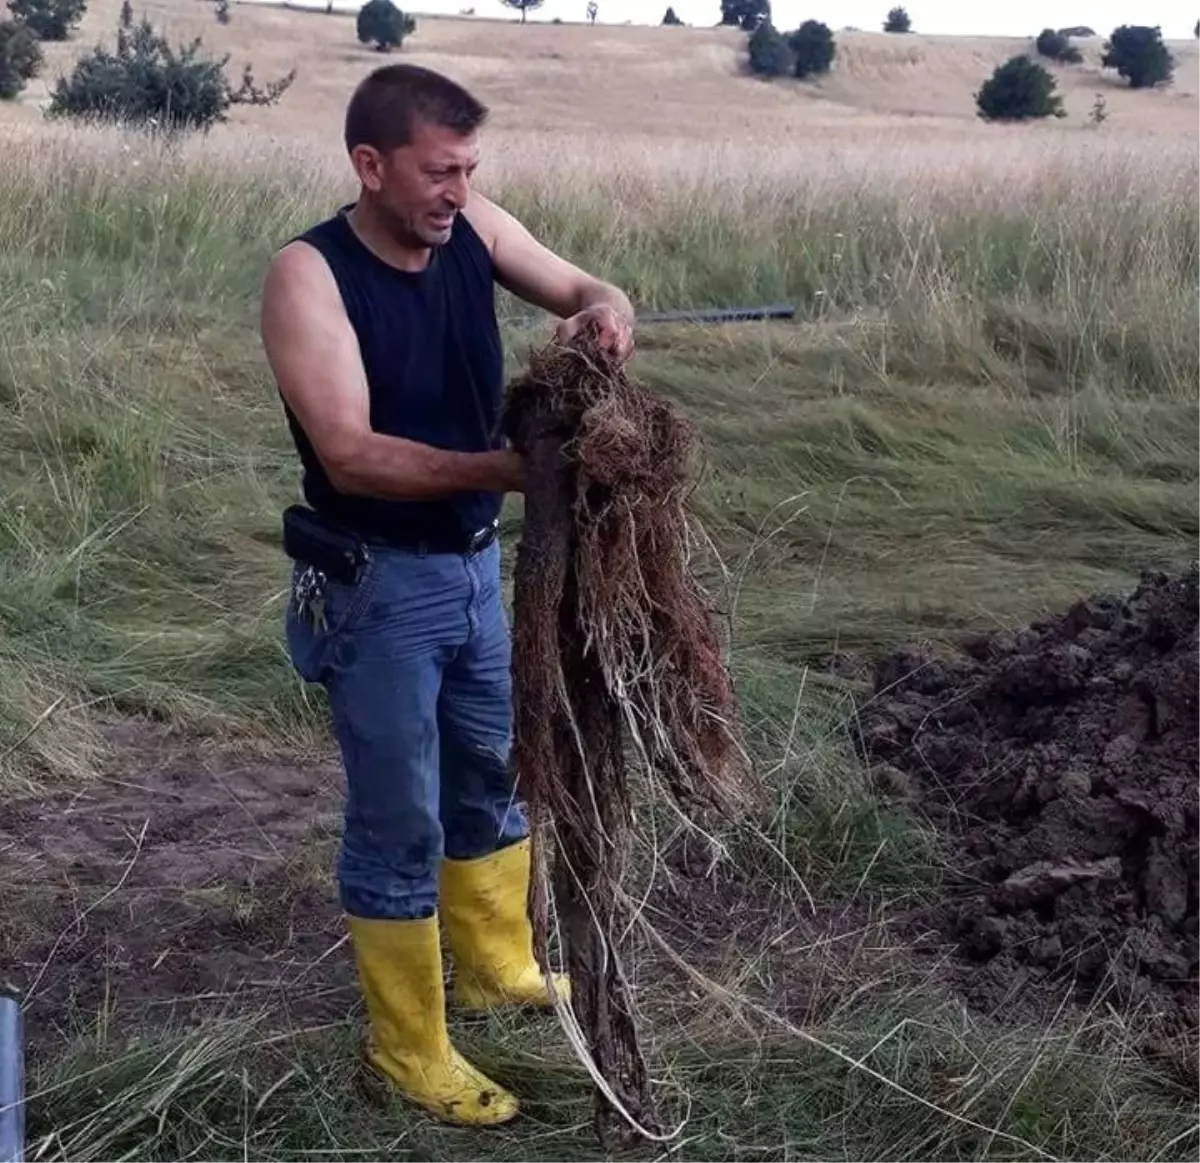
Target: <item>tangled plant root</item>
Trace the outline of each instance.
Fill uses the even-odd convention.
[[[736,701],[715,621],[690,570],[686,503],[694,432],[674,408],[636,384],[588,335],[571,347],[553,346],[533,355],[527,373],[510,385],[504,424],[509,439],[527,458],[525,525],[516,563],[514,597],[514,770],[529,809],[537,853],[529,900],[537,954],[545,969],[551,893],[572,985],[572,1005],[605,1088],[597,1088],[596,1129],[605,1140],[625,1122],[653,1132],[659,1128],[622,965],[620,935],[629,929],[622,883],[634,830],[628,760],[693,823],[712,813],[726,818],[743,802],[750,772],[736,733]],[[553,878],[545,872],[553,848]]]

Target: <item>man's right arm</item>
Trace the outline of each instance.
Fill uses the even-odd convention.
[[[395,500],[432,499],[466,491],[521,491],[522,460],[512,451],[461,454],[371,430],[368,388],[356,336],[343,307],[337,285],[322,256],[305,243],[292,243],[281,250],[271,262],[263,287],[260,330],[267,357],[281,393],[308,438],[334,487],[343,493]]]

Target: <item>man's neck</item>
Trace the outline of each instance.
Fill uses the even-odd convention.
[[[361,197],[345,216],[351,228],[362,243],[385,263],[402,271],[413,273],[425,270],[429,264],[433,248],[424,245],[418,248],[406,247],[396,241],[366,198]]]

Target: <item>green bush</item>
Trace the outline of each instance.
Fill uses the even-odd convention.
[[[359,11],[356,20],[356,30],[358,42],[373,45],[377,51],[386,52],[403,44],[404,38],[416,31],[415,19],[406,15],[390,0],[368,0]]]
[[[787,38],[795,61],[794,67],[795,75],[800,78],[827,72],[831,66],[836,54],[836,47],[833,35],[828,26],[819,21],[809,19]]]
[[[1049,116],[1064,117],[1060,96],[1055,93],[1056,80],[1044,67],[1022,54],[1011,59],[996,69],[991,78],[982,85],[976,96],[978,115],[986,120],[1024,120]]]
[[[1081,63],[1083,58],[1079,49],[1070,43],[1069,38],[1062,33],[1046,27],[1038,36],[1036,42],[1036,49],[1039,55],[1064,63]]]
[[[90,55],[79,59],[70,77],[59,79],[48,110],[49,116],[106,120],[173,133],[188,130],[208,130],[213,124],[226,121],[227,108],[236,103],[273,105],[294,80],[295,70],[259,90],[247,64],[239,88],[233,89],[223,70],[230,57],[214,60],[201,55],[202,43],[199,38],[175,51],[145,18],[133,29],[118,28],[116,54],[97,46]]]
[[[16,98],[29,80],[36,76],[43,62],[41,47],[35,35],[26,25],[17,21],[0,21],[0,99],[9,100]]]
[[[884,32],[902,34],[911,32],[911,18],[904,7],[896,6],[888,12],[883,28]]]
[[[46,41],[66,41],[72,30],[78,25],[86,9],[86,0],[9,0],[8,7],[15,19],[26,24],[39,39]]]
[[[1162,40],[1161,28],[1157,27],[1123,25],[1114,30],[1109,40],[1104,43],[1101,62],[1104,67],[1116,69],[1120,76],[1128,79],[1132,88],[1146,88],[1170,80],[1174,70],[1174,59]]]
[[[794,56],[787,42],[768,20],[760,23],[751,35],[748,42],[749,64],[752,71],[759,75],[773,77],[790,75],[794,67]]]

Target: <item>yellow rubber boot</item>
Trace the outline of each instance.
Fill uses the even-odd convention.
[[[412,920],[380,920],[349,917],[348,921],[369,1020],[367,1061],[395,1084],[403,1095],[446,1122],[472,1127],[504,1123],[519,1113],[516,1099],[470,1064],[452,1047],[447,1033],[438,918]]]
[[[552,1007],[554,1003],[533,953],[531,925],[526,911],[531,859],[530,841],[526,839],[483,857],[469,860],[442,859],[439,903],[455,967],[452,1001],[467,1010],[484,1010],[507,1004]],[[554,974],[555,989],[561,997],[569,998],[569,980],[565,975]]]

